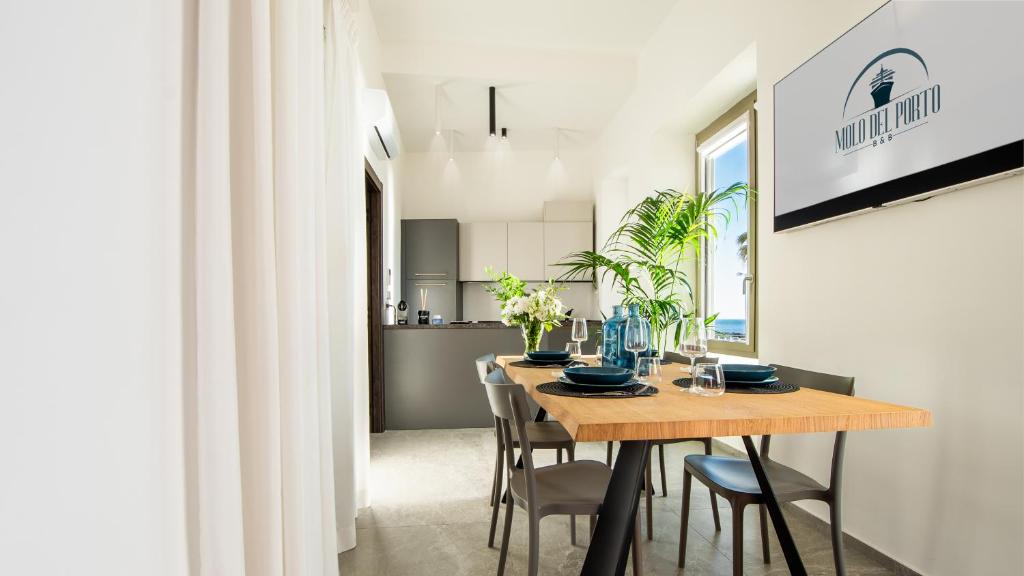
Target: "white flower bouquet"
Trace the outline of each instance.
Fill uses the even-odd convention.
[[[518,326],[522,328],[526,352],[537,351],[543,331],[550,331],[566,317],[563,311],[563,304],[557,295],[563,288],[550,280],[546,283],[538,286],[533,292],[526,292],[526,283],[505,272],[499,275],[488,269],[487,271],[496,282],[486,290],[494,295],[501,305],[501,321],[508,326]]]

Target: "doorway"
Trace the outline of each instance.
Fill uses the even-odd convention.
[[[385,432],[385,416],[383,338],[384,283],[383,272],[383,200],[382,183],[367,160],[365,165],[367,276],[368,309],[367,313],[368,343],[370,432],[375,433]]]

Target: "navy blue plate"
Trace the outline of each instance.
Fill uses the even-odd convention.
[[[596,384],[600,385],[617,384],[621,384],[626,382],[633,378],[633,371],[624,368],[612,367],[600,367],[583,366],[579,367],[572,367],[566,368],[563,372],[568,379],[580,384]]]
[[[525,365],[541,367],[556,366],[560,366],[564,367],[571,366],[575,361],[569,358],[562,360],[533,360],[526,358],[520,362],[525,363]]]
[[[620,383],[602,384],[596,384],[592,383],[588,384],[581,383],[570,380],[564,376],[558,378],[559,382],[573,389],[588,392],[603,392],[628,389],[640,383],[634,380],[629,380]]]
[[[552,361],[567,360],[570,356],[570,352],[566,351],[550,350],[539,350],[534,352],[527,352],[526,355],[528,359],[536,361]]]
[[[766,366],[749,364],[721,364],[724,376],[727,382],[761,382],[773,376],[776,369],[770,366]]]
[[[757,381],[743,380],[731,380],[726,376],[726,387],[744,388],[745,387],[760,386],[771,385],[779,382],[779,378],[775,376],[772,376],[766,379]]]

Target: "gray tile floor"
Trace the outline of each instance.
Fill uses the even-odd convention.
[[[394,431],[372,436],[371,468],[372,506],[362,511],[358,520],[358,547],[339,555],[342,576],[386,575],[391,576],[487,576],[496,574],[498,550],[486,547],[490,513],[488,502],[494,459],[494,434],[492,429]],[[643,541],[645,574],[731,575],[732,555],[729,505],[720,500],[722,532],[714,531],[708,492],[695,483],[685,572],[677,568],[683,455],[700,450],[699,444],[667,445],[668,497],[654,497],[654,541]],[[569,543],[568,517],[545,517],[541,524],[541,575],[578,574],[587,549],[586,519],[578,519],[578,546]],[[810,574],[834,574],[829,538],[811,524],[792,517],[789,523]],[[756,508],[748,507],[744,524],[745,573],[751,576],[788,574],[780,549],[772,534],[772,563],[764,564],[761,559]],[[507,574],[518,575],[526,573],[527,527],[524,514],[518,509],[513,522]],[[852,576],[892,574],[882,566],[848,547],[847,554],[848,573]],[[605,460],[605,444],[579,444],[576,459]],[[537,465],[554,463],[554,451],[536,451]]]

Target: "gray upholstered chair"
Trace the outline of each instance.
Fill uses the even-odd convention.
[[[659,440],[651,441],[651,452],[648,456],[645,480],[645,498],[647,537],[648,541],[653,539],[653,499],[654,489],[652,479],[652,471],[653,451],[656,446],[658,451],[661,488],[663,497],[667,495],[666,467],[664,445],[685,442],[700,442],[704,448],[705,455],[712,455],[712,438],[687,438],[685,439]],[[711,504],[713,517],[716,530],[720,530],[720,516],[714,492],[710,491]],[[674,352],[664,352],[664,358],[676,363],[690,365],[690,359]],[[698,363],[717,363],[719,359],[711,357],[696,358]],[[612,442],[607,442],[607,464],[611,466],[612,452]]]
[[[532,449],[556,449],[556,462],[562,463],[562,450],[566,450],[568,461],[575,461],[575,444],[572,438],[560,423],[553,421],[535,422],[531,420],[525,425]],[[496,448],[496,457],[491,496],[492,513],[487,546],[493,548],[499,507],[502,500],[504,474],[503,470],[504,446],[498,420],[495,416]],[[476,359],[475,364],[481,383],[497,366],[495,354],[488,354]],[[576,543],[575,517],[570,523],[570,539],[572,544]],[[514,446],[519,446],[518,436],[513,430]]]
[[[576,461],[535,468],[532,460],[531,443],[526,427],[530,417],[525,390],[519,385],[509,381],[503,369],[498,367],[487,375],[482,382],[506,447],[504,454],[509,480],[498,572],[498,576],[503,576],[507,555],[513,511],[517,505],[527,511],[529,519],[528,576],[536,576],[539,568],[539,522],[543,517],[551,515],[587,515],[591,517],[591,535],[593,531],[594,520],[600,512],[612,471],[605,464],[595,461]],[[639,548],[639,524],[634,520],[633,573],[638,576],[641,572]],[[519,438],[523,467],[518,469],[512,447],[515,438]]]
[[[767,513],[758,483],[749,460],[743,458],[691,455],[685,458],[679,553],[679,566],[684,567],[688,519],[691,478],[695,477],[716,493],[729,501],[732,509],[733,551],[733,575],[742,575],[743,557],[743,509],[748,505],[759,505],[762,551],[765,563],[770,561],[767,527]],[[833,554],[837,576],[845,575],[841,519],[842,472],[846,433],[841,431],[836,434],[832,458],[830,484],[826,487],[801,472],[769,459],[770,436],[762,436],[759,455],[778,501],[818,500],[826,502],[830,506]],[[773,364],[781,381],[802,387],[850,396],[854,395],[854,378],[814,372]]]

